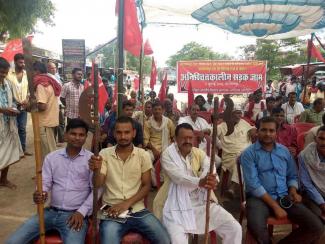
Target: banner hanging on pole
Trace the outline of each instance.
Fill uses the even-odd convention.
[[[179,61],[177,64],[177,74],[178,92],[184,93],[188,92],[188,84],[191,80],[191,85],[194,93],[207,93],[230,94],[252,93],[259,88],[265,89],[266,79],[266,61],[230,61],[214,60],[216,61],[209,60],[207,61],[201,60],[195,61]]]

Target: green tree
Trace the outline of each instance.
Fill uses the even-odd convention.
[[[126,58],[126,63],[127,69],[140,72],[139,71],[140,67],[140,59],[137,57],[136,57],[129,53],[127,53]],[[147,56],[144,56],[143,63],[143,74],[145,75],[149,75],[151,71],[151,58]]]
[[[223,54],[215,52],[209,47],[207,47],[195,42],[192,42],[185,44],[181,50],[180,50],[175,54],[169,57],[167,61],[167,65],[171,67],[176,67],[176,65],[177,61],[194,60],[213,60],[228,59],[232,58],[227,55],[228,54]]]
[[[9,33],[10,38],[22,37],[32,32],[38,20],[40,20],[47,24],[53,25],[53,19],[55,8],[53,4],[50,0],[0,0],[0,40],[4,40],[6,33]]]

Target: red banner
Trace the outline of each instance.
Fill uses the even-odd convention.
[[[207,93],[230,94],[234,94],[251,93],[262,87],[264,92],[266,81],[266,61],[223,61],[219,60],[213,61],[207,61],[199,60],[197,61],[181,61],[177,63],[177,74],[178,92],[186,93],[188,90],[188,82],[191,82],[192,88],[194,93]]]

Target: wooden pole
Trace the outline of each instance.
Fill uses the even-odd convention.
[[[94,95],[93,112],[94,110],[93,123],[95,131],[94,136],[94,155],[98,157],[99,151],[99,139],[100,135],[99,118],[99,112],[98,103],[99,99],[98,90],[98,64],[94,63],[94,79],[93,83]],[[96,185],[96,180],[99,176],[99,169],[96,169],[93,174],[93,207],[92,222],[93,226],[92,231],[93,229],[92,236],[92,244],[96,244],[97,230],[97,220],[98,202],[97,204],[98,198],[98,189]]]
[[[304,97],[306,97],[307,89],[308,78],[310,65],[311,55],[311,44],[310,46],[308,42],[307,48],[308,46],[307,55],[307,65],[306,72],[304,72],[304,80],[303,78],[304,92],[302,102],[304,102],[306,98]],[[314,38],[314,33],[312,33],[311,36],[310,42],[312,43]]]
[[[144,27],[142,22],[141,24],[141,32],[142,40],[140,52],[139,69],[139,83],[141,91],[141,96],[142,110],[143,118],[142,125],[144,131],[145,116],[145,112],[144,97],[144,90],[143,73],[143,64],[144,54],[143,33],[143,29]]]
[[[122,98],[123,84],[123,80],[124,60],[124,0],[117,0],[119,1],[119,5],[118,26],[118,68],[117,77],[118,87],[117,98],[118,102],[117,107],[118,116],[122,114],[122,102],[123,96]]]
[[[217,128],[218,112],[219,102],[218,97],[215,97],[214,102],[213,122],[212,144],[212,147],[210,159],[210,165],[209,174],[213,174],[214,173],[215,165],[216,144],[217,132]],[[209,231],[210,211],[210,204],[211,194],[211,190],[209,189],[207,193],[206,212],[205,232],[204,241],[205,244],[208,244],[209,235]]]
[[[35,156],[36,168],[35,166],[36,172],[36,181],[37,191],[41,193],[43,192],[42,181],[42,163],[41,148],[40,131],[39,120],[39,116],[36,99],[34,91],[33,78],[33,66],[32,53],[32,49],[30,41],[26,37],[22,41],[23,45],[23,49],[26,68],[27,75],[28,79],[28,83],[30,95],[31,113],[33,129],[34,139]],[[44,204],[37,204],[37,209],[39,220],[39,236],[41,244],[45,244],[45,234],[44,211]]]

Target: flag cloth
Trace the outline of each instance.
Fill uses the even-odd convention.
[[[100,114],[104,113],[105,105],[108,99],[108,95],[105,87],[99,74],[98,76],[98,109]],[[92,64],[92,68],[90,80],[91,81],[87,80],[85,81],[84,88],[85,89],[90,86],[91,86],[94,80],[94,61]]]
[[[157,71],[155,63],[154,58],[152,58],[152,64],[151,73],[150,82],[150,86],[151,90],[154,90],[154,86],[156,83]]]
[[[158,97],[159,97],[159,99],[161,102],[165,100],[166,96],[167,88],[167,72],[166,72],[163,80],[161,86]]]
[[[192,83],[190,80],[188,83],[188,107],[190,107],[194,102],[194,95],[192,87]]]
[[[5,58],[8,62],[10,62],[14,61],[14,56],[19,53],[23,53],[22,39],[12,39],[14,40],[10,40],[6,45],[2,54],[1,53],[1,57]],[[33,37],[32,36],[28,36],[29,41],[31,42]]]
[[[309,38],[308,43],[308,48],[310,48],[311,52],[311,56],[317,59],[317,60],[325,63],[325,60],[321,53],[315,46],[311,40]]]
[[[141,48],[142,42],[142,37],[140,29],[137,15],[137,11],[136,7],[135,0],[124,0],[124,33],[124,49],[131,53],[133,55],[139,57],[140,55]],[[119,1],[117,0],[116,10],[117,9],[118,11],[118,5]]]
[[[147,39],[144,45],[144,55],[149,55],[153,54],[153,51],[148,39]]]
[[[133,86],[135,91],[139,90],[139,77],[135,76],[133,82],[134,82]]]

